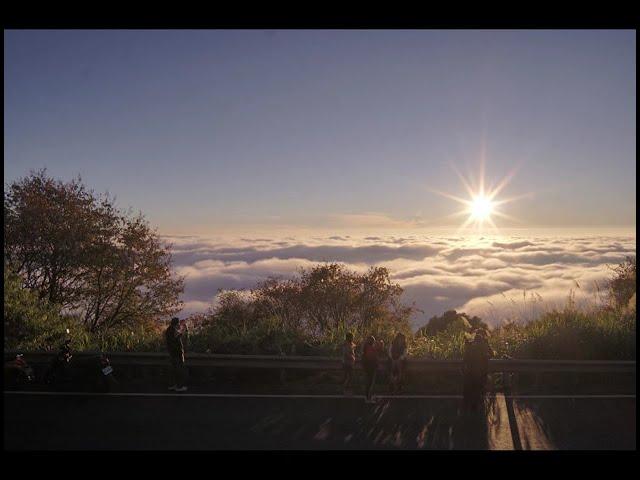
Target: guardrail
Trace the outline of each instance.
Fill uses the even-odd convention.
[[[188,367],[213,367],[283,369],[331,370],[341,369],[341,360],[334,357],[300,356],[203,354],[186,354],[186,363]],[[489,363],[489,372],[536,372],[611,373],[635,373],[636,361],[588,361],[491,359]],[[117,352],[108,354],[113,366],[148,366],[165,367],[168,363],[168,356],[164,353],[150,353]],[[415,358],[407,360],[407,371],[460,371],[463,365],[461,360],[439,360]],[[34,364],[47,362],[54,356],[53,352],[5,352],[5,356],[14,356],[18,353],[23,353],[26,360]],[[84,352],[73,354],[79,358],[96,355],[100,352]]]

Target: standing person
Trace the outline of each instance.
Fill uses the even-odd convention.
[[[385,347],[385,343],[383,339],[379,339],[376,344],[378,353],[378,377],[383,384],[388,380],[388,373],[390,369],[391,360]]]
[[[488,342],[487,333],[483,328],[477,328],[473,340],[465,344],[464,363],[464,406],[466,411],[476,411],[483,399],[488,371],[488,360],[495,355]]]
[[[372,393],[378,367],[378,344],[374,336],[369,336],[365,342],[362,355],[362,365],[365,376],[365,402],[368,403],[376,403],[372,398]]]
[[[356,357],[355,352],[356,345],[353,340],[353,333],[349,332],[346,335],[345,341],[342,348],[342,354],[343,370],[344,374],[343,383],[344,394],[347,395],[353,393],[351,388],[353,369]]]
[[[400,332],[398,332],[391,345],[389,351],[389,355],[391,359],[391,373],[392,393],[399,393],[401,389],[405,364],[406,360],[407,348],[405,335]]]
[[[165,333],[166,344],[170,359],[174,384],[168,388],[177,392],[183,392],[188,390],[185,384],[185,371],[184,348],[182,340],[183,330],[178,317],[173,317],[170,324]]]

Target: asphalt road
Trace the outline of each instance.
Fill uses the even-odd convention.
[[[487,398],[485,412],[465,416],[459,412],[461,398],[454,396],[380,398],[375,405],[365,404],[362,397],[319,396],[186,394],[86,394],[17,392],[4,392],[4,428],[5,450],[170,449],[208,450],[245,449],[426,449],[443,450],[458,449],[493,450],[532,449],[635,449],[635,396],[586,397],[512,397],[500,395]]]

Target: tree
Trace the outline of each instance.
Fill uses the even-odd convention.
[[[301,320],[303,316],[302,309],[302,289],[300,283],[294,280],[283,280],[275,278],[269,278],[256,289],[251,292],[253,297],[256,313],[261,318],[273,317],[286,329],[293,330],[301,328]]]
[[[300,278],[295,282],[299,285],[300,299],[302,314],[308,321],[308,326],[315,329],[319,332],[323,333],[331,329],[347,328],[355,317],[354,309],[358,292],[358,275],[354,272],[349,271],[342,265],[334,263],[317,265],[309,270],[302,269]]]
[[[183,279],[172,276],[170,247],[163,244],[141,214],[135,216],[117,209],[112,198],[107,195],[99,196],[85,187],[79,177],[67,183],[49,177],[44,169],[14,182],[5,189],[4,204],[4,256],[20,277],[24,286],[38,292],[39,297],[78,315],[91,332],[147,322],[177,312],[181,305],[179,297],[183,289]]]
[[[243,342],[259,331],[261,335],[281,335],[280,340],[292,341],[295,337],[303,343],[310,341],[342,341],[345,330],[354,330],[362,336],[371,334],[390,340],[394,334],[400,331],[411,336],[409,320],[415,309],[400,302],[401,286],[391,283],[387,269],[381,268],[371,268],[367,273],[360,273],[349,270],[342,264],[318,264],[310,269],[301,269],[298,276],[288,279],[270,278],[249,292],[243,291],[221,291],[218,295],[214,306],[200,323],[203,329],[221,336],[242,335]]]
[[[391,282],[388,269],[381,267],[372,267],[364,274],[359,276],[357,280],[359,292],[355,302],[358,315],[358,327],[365,330],[371,329],[377,320],[386,319],[392,322],[405,321],[413,312],[413,307],[407,307],[401,304],[400,300],[403,290],[399,285]]]
[[[50,348],[56,345],[59,339],[63,338],[70,321],[61,315],[59,306],[40,299],[37,293],[22,286],[22,282],[19,276],[5,263],[4,268],[4,349],[20,349],[25,348],[34,349]]]
[[[245,333],[250,326],[257,321],[255,311],[255,300],[252,293],[243,291],[233,290],[220,290],[217,295],[215,305],[207,312],[206,319],[202,323],[206,325],[214,324],[222,329],[232,333],[241,334]]]
[[[95,253],[87,262],[82,305],[85,323],[91,331],[106,329],[122,325],[133,325],[172,314],[180,308],[181,302],[177,299],[182,291],[182,279],[173,279],[171,271],[171,255],[167,247],[163,246],[142,215],[131,218],[120,218],[120,228],[110,231],[110,236],[100,237],[94,249]]]
[[[636,291],[636,257],[628,257],[613,269],[614,273],[613,277],[608,281],[609,292],[610,298],[614,306],[620,308],[627,308],[631,299]]]
[[[4,256],[22,278],[26,287],[37,291],[41,299],[73,309],[79,300],[83,273],[91,238],[103,224],[112,224],[116,216],[108,201],[99,202],[82,184],[79,178],[66,183],[48,177],[44,169],[11,184],[4,192]]]

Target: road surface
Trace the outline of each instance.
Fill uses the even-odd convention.
[[[375,405],[365,404],[362,397],[346,397],[327,395],[267,395],[130,393],[104,394],[36,392],[4,392],[4,437],[6,450],[163,449],[215,450],[274,449],[425,449],[434,450],[469,449],[484,450],[543,449],[635,449],[635,395],[594,396],[492,396],[487,399],[485,413],[464,416],[459,411],[461,400],[459,396],[425,396],[381,397]]]

